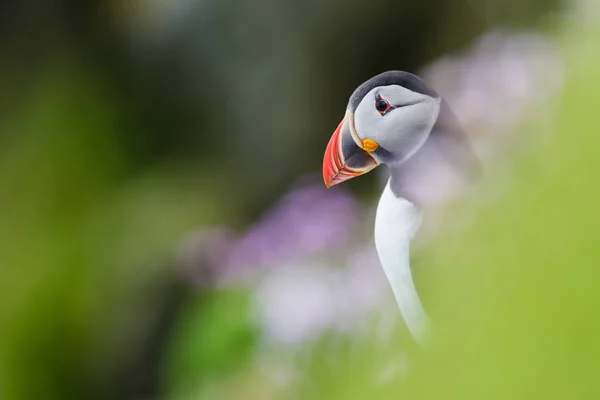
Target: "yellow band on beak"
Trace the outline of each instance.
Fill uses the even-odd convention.
[[[379,148],[379,144],[376,142],[370,139],[365,139],[364,141],[363,139],[362,145],[363,149],[368,152],[372,152],[378,149]]]

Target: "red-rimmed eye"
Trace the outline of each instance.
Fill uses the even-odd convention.
[[[379,96],[377,96],[375,106],[376,110],[382,115],[384,115],[389,109],[393,108],[388,101],[384,99]]]

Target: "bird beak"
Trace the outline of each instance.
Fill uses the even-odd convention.
[[[368,172],[377,166],[375,159],[365,149],[368,147],[364,142],[360,148],[353,136],[357,137],[360,142],[358,135],[353,135],[353,115],[349,110],[331,138],[325,152],[323,166],[323,175],[325,184],[328,188],[337,184]]]

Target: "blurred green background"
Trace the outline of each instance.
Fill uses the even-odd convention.
[[[0,399],[325,399],[404,398],[427,399],[590,399],[599,397],[600,324],[597,317],[600,304],[597,234],[599,120],[595,117],[600,85],[600,9],[593,1],[504,0],[250,1],[215,0],[59,1],[0,2],[0,343]],[[468,129],[485,163],[486,175],[469,199],[443,205],[436,231],[420,244],[413,261],[417,284],[437,329],[429,348],[418,349],[407,334],[386,287],[382,282],[372,251],[372,213],[381,189],[381,175],[373,174],[321,192],[320,170],[323,152],[354,88],[371,76],[391,68],[420,73],[446,97]]]

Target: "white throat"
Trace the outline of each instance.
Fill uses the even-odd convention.
[[[406,199],[395,196],[388,182],[379,203],[377,210],[375,222],[375,242],[380,261],[391,286],[397,303],[409,329],[416,340],[423,340],[428,330],[429,321],[423,309],[414,285],[411,272],[409,255],[410,243],[420,226],[421,222],[421,212],[415,205]]]

